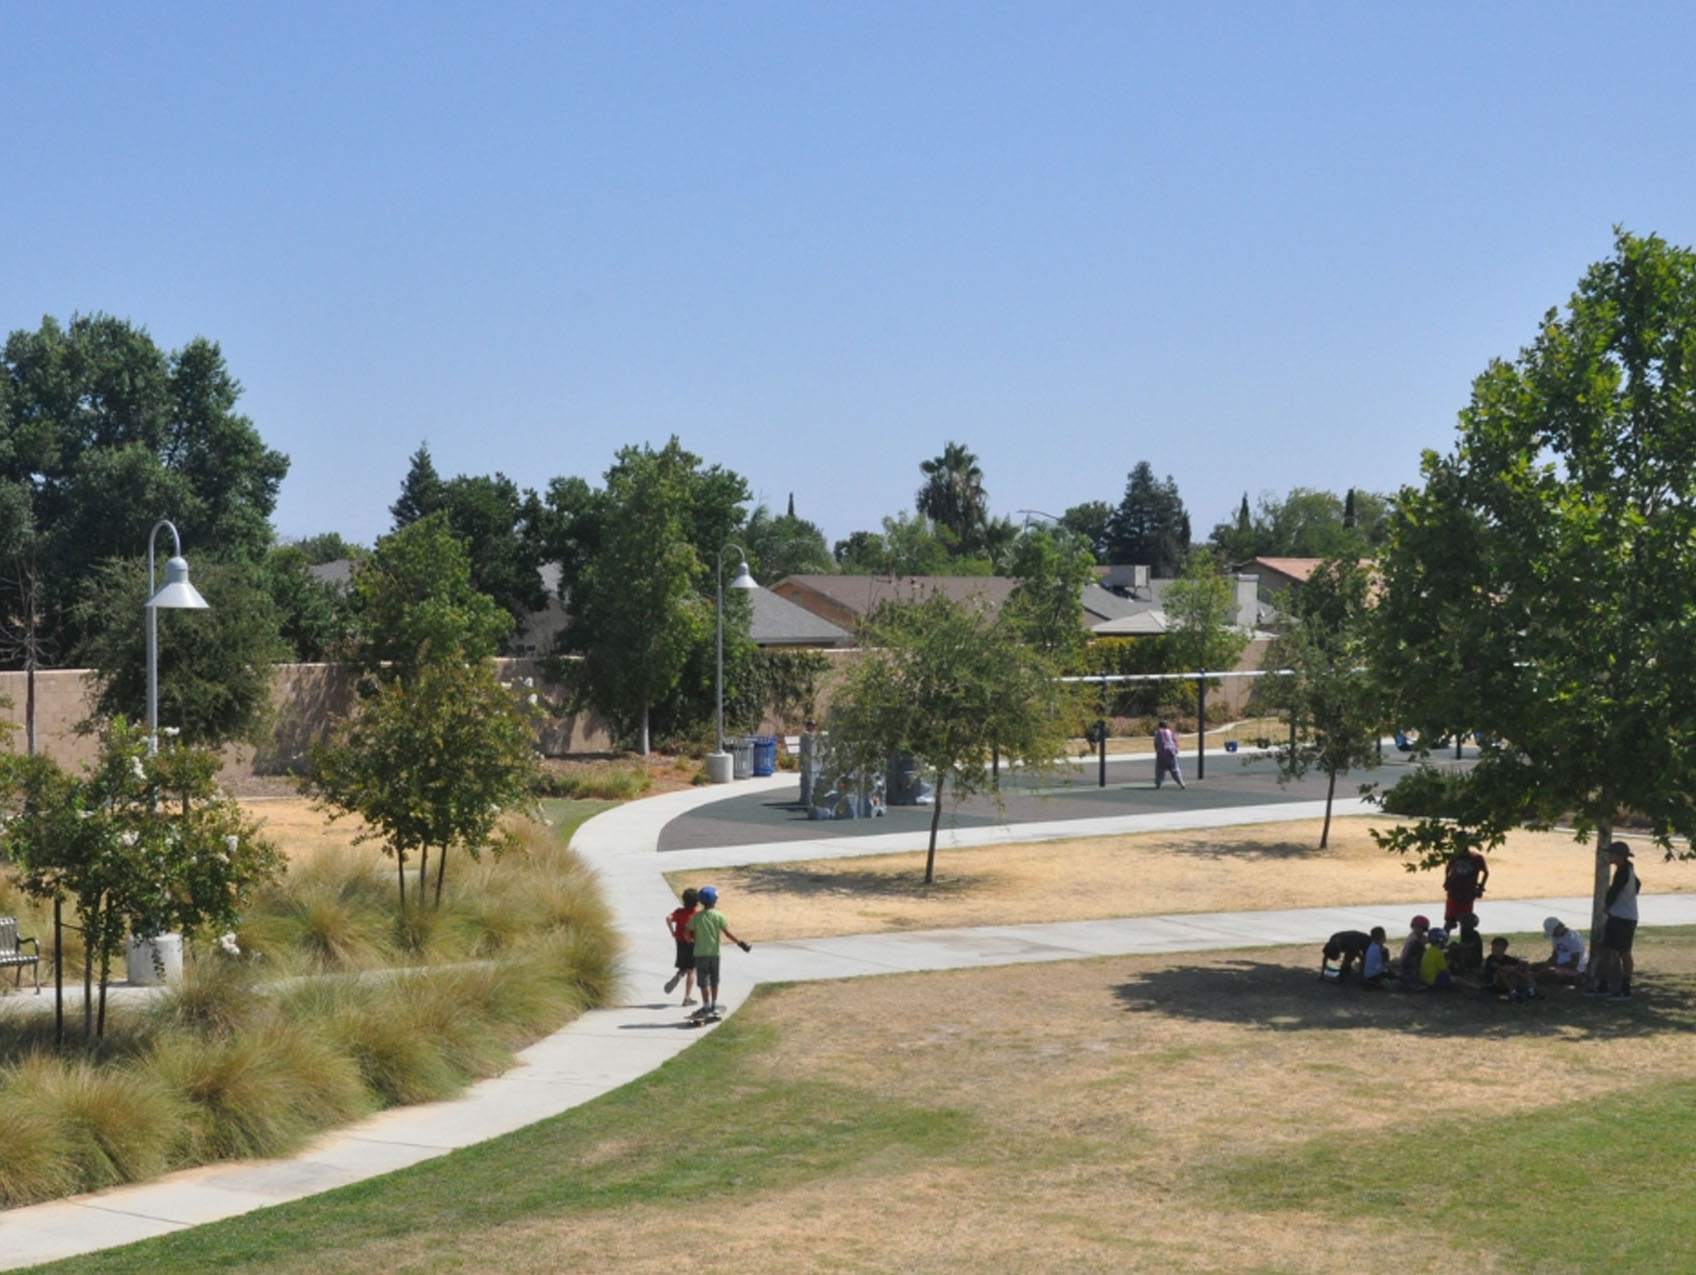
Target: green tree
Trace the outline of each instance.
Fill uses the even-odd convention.
[[[892,755],[910,755],[934,778],[935,792],[924,881],[933,883],[937,831],[945,793],[951,789],[957,800],[985,790],[1000,794],[991,760],[1021,763],[1036,773],[1050,767],[1063,750],[1067,731],[1063,697],[1050,660],[1020,641],[1013,625],[998,622],[981,604],[956,602],[938,591],[921,601],[886,604],[869,621],[863,635],[864,654],[848,671],[833,701],[830,730],[833,751],[866,772],[880,771]]]
[[[560,649],[581,658],[564,670],[581,700],[597,708],[646,755],[650,744],[650,712],[677,693],[692,653],[713,640],[716,556],[739,523],[737,501],[748,498],[744,481],[716,467],[702,470],[700,459],[682,448],[674,436],[665,449],[627,447],[620,451],[600,493],[556,484],[551,492],[580,502],[576,510],[554,508],[568,516],[560,532],[567,541],[572,577],[561,582],[570,599],[570,618],[560,637]],[[727,612],[727,644],[737,632]]]
[[[401,493],[390,509],[393,530],[398,530],[443,508],[443,483],[435,467],[427,443],[421,443],[410,459],[407,473],[403,479]]]
[[[7,815],[0,823],[0,852],[20,865],[24,891],[42,900],[73,899],[86,950],[85,987],[98,975],[99,1013],[92,1034],[103,1035],[111,963],[130,934],[151,935],[177,929],[191,935],[233,929],[255,888],[282,875],[283,862],[237,805],[221,793],[215,781],[220,762],[216,754],[167,739],[156,755],[150,754],[145,731],[118,718],[104,728],[97,765],[83,775],[71,775],[49,759],[6,754],[0,765],[0,793]]]
[[[1161,602],[1167,618],[1167,651],[1176,671],[1228,671],[1234,667],[1248,641],[1248,633],[1236,625],[1237,607],[1234,585],[1210,550],[1192,553],[1179,578],[1166,587]]]
[[[279,631],[289,653],[287,657],[299,662],[330,662],[346,658],[354,644],[352,605],[347,590],[314,574],[312,556],[298,544],[279,546],[268,554],[263,565],[264,587],[277,611]]]
[[[284,547],[298,550],[309,566],[320,566],[339,561],[352,559],[364,553],[363,546],[347,540],[337,532],[328,532],[303,538]]]
[[[1033,527],[1019,538],[1011,564],[1011,573],[1018,581],[1006,603],[1004,616],[1028,645],[1061,663],[1069,663],[1083,647],[1086,637],[1081,592],[1084,585],[1094,578],[1094,557],[1085,541],[1061,528],[1049,529]]]
[[[176,729],[186,744],[214,749],[232,740],[258,742],[271,722],[274,664],[291,654],[280,630],[280,616],[267,588],[263,569],[245,561],[195,561],[192,582],[209,604],[209,610],[161,610],[157,616],[158,705],[160,726]],[[147,680],[145,606],[149,593],[145,559],[111,559],[90,575],[76,615],[77,627],[85,635],[76,650],[77,661],[94,672],[95,716],[145,720]]]
[[[756,578],[768,585],[794,574],[827,574],[835,571],[836,565],[820,529],[814,524],[795,515],[791,496],[788,513],[774,517],[764,504],[759,505],[749,517],[740,537],[740,543],[745,547]]]
[[[1281,784],[1317,769],[1328,777],[1326,811],[1319,846],[1326,849],[1337,777],[1356,767],[1376,767],[1382,720],[1378,691],[1365,666],[1369,610],[1369,575],[1352,560],[1328,560],[1315,569],[1308,580],[1294,589],[1293,608],[1267,652],[1266,667],[1290,672],[1258,679],[1253,700],[1258,707],[1287,713],[1295,728],[1293,739],[1281,741],[1274,750]]]
[[[417,902],[423,907],[431,849],[436,851],[435,907],[440,907],[448,851],[459,848],[477,861],[485,847],[498,856],[511,844],[512,835],[501,831],[503,814],[529,806],[540,775],[534,749],[534,723],[525,694],[500,683],[492,660],[466,660],[460,650],[441,651],[381,685],[350,717],[334,723],[328,740],[312,749],[309,788],[332,812],[357,814],[367,826],[357,840],[378,839],[396,860],[400,911],[406,912],[406,866],[410,855],[418,860]]]
[[[1115,563],[1149,565],[1155,577],[1173,577],[1189,552],[1190,523],[1174,479],[1157,480],[1147,461],[1139,461],[1129,474],[1123,499],[1114,511],[1108,527],[1108,560]]]
[[[1110,562],[1111,542],[1110,530],[1113,516],[1113,507],[1104,501],[1090,501],[1068,508],[1059,520],[1062,527],[1083,539],[1088,544],[1096,562],[1104,564]]]
[[[1625,811],[1634,812],[1668,854],[1688,854],[1696,816],[1696,463],[1696,253],[1620,231],[1613,256],[1588,269],[1564,311],[1548,311],[1532,343],[1513,362],[1495,361],[1475,380],[1452,453],[1425,453],[1422,489],[1403,489],[1391,518],[1374,637],[1374,667],[1404,723],[1430,738],[1475,729],[1484,740],[1464,798],[1466,823],[1443,823],[1441,807],[1387,845],[1431,864],[1447,858],[1458,839],[1494,845],[1511,826],[1570,820],[1578,835],[1606,845]],[[1606,885],[1606,856],[1596,855],[1596,923]]]
[[[371,555],[357,563],[351,580],[359,635],[356,662],[369,677],[404,676],[433,658],[457,651],[466,660],[481,661],[494,655],[511,626],[511,616],[490,597],[474,588],[466,546],[453,533],[445,511],[438,510],[379,540]]]
[[[0,355],[0,482],[9,483],[27,507],[32,570],[21,584],[30,590],[41,647],[68,654],[82,637],[73,616],[99,563],[140,552],[156,519],[170,515],[182,529],[195,554],[258,562],[271,544],[270,518],[288,458],[265,447],[250,421],[235,410],[241,391],[215,343],[198,338],[174,353],[160,350],[142,328],[99,314],[73,317],[66,327],[46,318],[39,330],[11,332]]]
[[[1351,488],[1342,500],[1332,492],[1296,486],[1281,498],[1271,493],[1261,493],[1255,513],[1250,518],[1246,493],[1234,521],[1216,524],[1208,542],[1228,563],[1239,564],[1257,556],[1362,559],[1372,557],[1386,535],[1389,501],[1384,495]]]
[[[541,580],[543,506],[533,490],[521,489],[505,475],[481,476],[461,475],[445,482],[439,478],[425,446],[414,455],[400,498],[391,507],[397,531],[432,513],[444,513],[453,532],[465,546],[474,588],[494,598],[512,617],[514,632],[547,603]]]
[[[987,494],[983,486],[983,472],[976,456],[964,445],[949,441],[940,455],[919,465],[926,480],[915,496],[916,513],[948,532],[953,548],[968,555],[981,547],[981,534],[987,520]]]

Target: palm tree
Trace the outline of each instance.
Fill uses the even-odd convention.
[[[916,493],[916,510],[939,525],[948,529],[955,539],[957,553],[973,549],[986,519],[987,494],[983,487],[983,473],[974,454],[964,445],[948,441],[941,455],[919,465],[927,481]]]

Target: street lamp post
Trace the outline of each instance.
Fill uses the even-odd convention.
[[[723,721],[723,648],[724,584],[723,577],[724,555],[726,550],[735,548],[739,556],[739,566],[730,588],[751,591],[758,587],[749,570],[744,549],[733,542],[727,542],[719,551],[717,561],[717,615],[715,753],[708,757],[708,779],[715,783],[729,782],[733,776],[732,757],[725,751]]]
[[[147,616],[147,714],[149,755],[156,754],[158,731],[157,654],[157,613],[159,609],[208,609],[209,605],[188,580],[188,564],[181,555],[180,537],[174,523],[162,519],[151,530],[148,545],[148,600],[145,605]],[[155,591],[155,543],[157,532],[162,527],[170,529],[174,555],[166,562],[166,582]]]

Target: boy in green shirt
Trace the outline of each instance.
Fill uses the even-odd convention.
[[[718,893],[715,887],[705,886],[698,893],[701,910],[691,919],[689,926],[693,939],[697,983],[704,1003],[694,1016],[705,1019],[719,1017],[717,1006],[721,942],[721,936],[736,944],[745,952],[751,951],[751,946],[730,931],[726,917],[716,909]]]

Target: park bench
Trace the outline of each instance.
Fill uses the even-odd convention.
[[[36,993],[40,993],[39,974],[39,945],[36,937],[18,937],[17,922],[14,917],[0,917],[0,968],[11,966],[16,968],[15,986],[21,987],[21,971],[26,964],[32,968]],[[21,951],[22,944],[31,944],[37,950],[32,954],[26,954]]]

